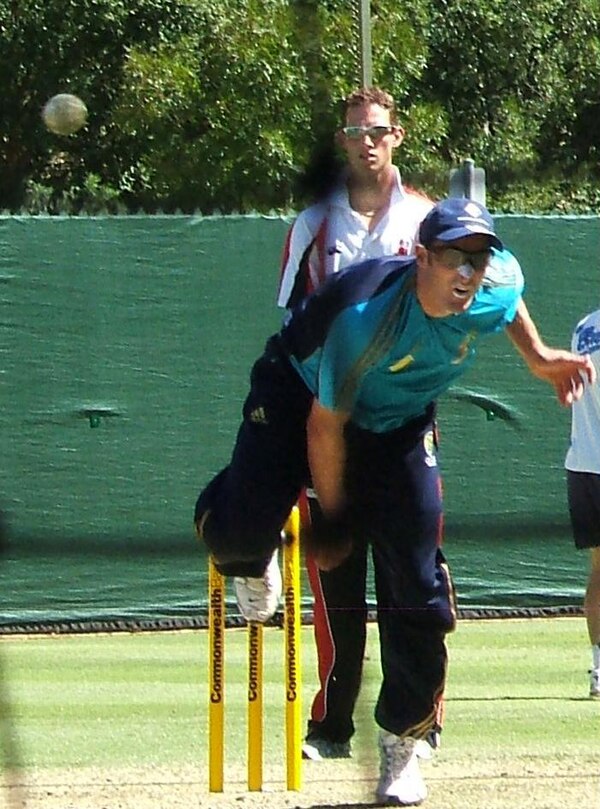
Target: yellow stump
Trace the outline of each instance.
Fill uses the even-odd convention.
[[[248,771],[247,775],[248,789],[253,792],[262,790],[263,768],[263,625],[252,621],[248,626],[248,706],[247,741]]]
[[[286,688],[285,712],[286,722],[286,781],[288,790],[300,790],[301,786],[302,709],[301,700],[301,666],[300,643],[301,616],[300,603],[300,529],[299,510],[296,505],[292,510],[284,529],[286,537],[283,554],[284,616]]]
[[[224,779],[224,709],[225,687],[224,671],[225,649],[224,645],[225,639],[224,631],[225,617],[225,590],[224,577],[217,571],[211,559],[209,562],[209,791],[214,792],[222,792]]]

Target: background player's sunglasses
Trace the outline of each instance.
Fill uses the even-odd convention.
[[[357,140],[368,136],[372,141],[377,141],[387,134],[392,133],[395,127],[391,126],[376,125],[371,127],[351,126],[342,127],[343,134],[348,138],[352,140]]]
[[[485,270],[491,255],[491,249],[470,252],[451,247],[437,247],[430,250],[437,255],[439,262],[448,268],[455,270],[464,265],[469,264],[477,271]]]

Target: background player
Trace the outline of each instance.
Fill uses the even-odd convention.
[[[589,637],[592,649],[592,667],[590,671],[590,697],[600,698],[600,386],[596,384],[588,386],[582,398],[574,404],[572,411],[571,442],[566,458],[568,500],[571,523],[576,548],[590,550],[590,569],[584,600],[584,609]],[[572,340],[572,351],[579,354],[589,354],[598,374],[600,374],[600,309],[584,317],[575,329]]]

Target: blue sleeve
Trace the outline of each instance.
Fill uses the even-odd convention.
[[[494,249],[480,289],[477,294],[475,310],[482,321],[482,332],[492,332],[501,331],[514,320],[525,286],[524,276],[518,261],[512,253],[505,249],[501,251]]]

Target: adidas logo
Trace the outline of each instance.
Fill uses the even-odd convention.
[[[268,424],[268,420],[263,406],[256,408],[251,412],[249,416],[249,420],[253,423],[258,424]]]

